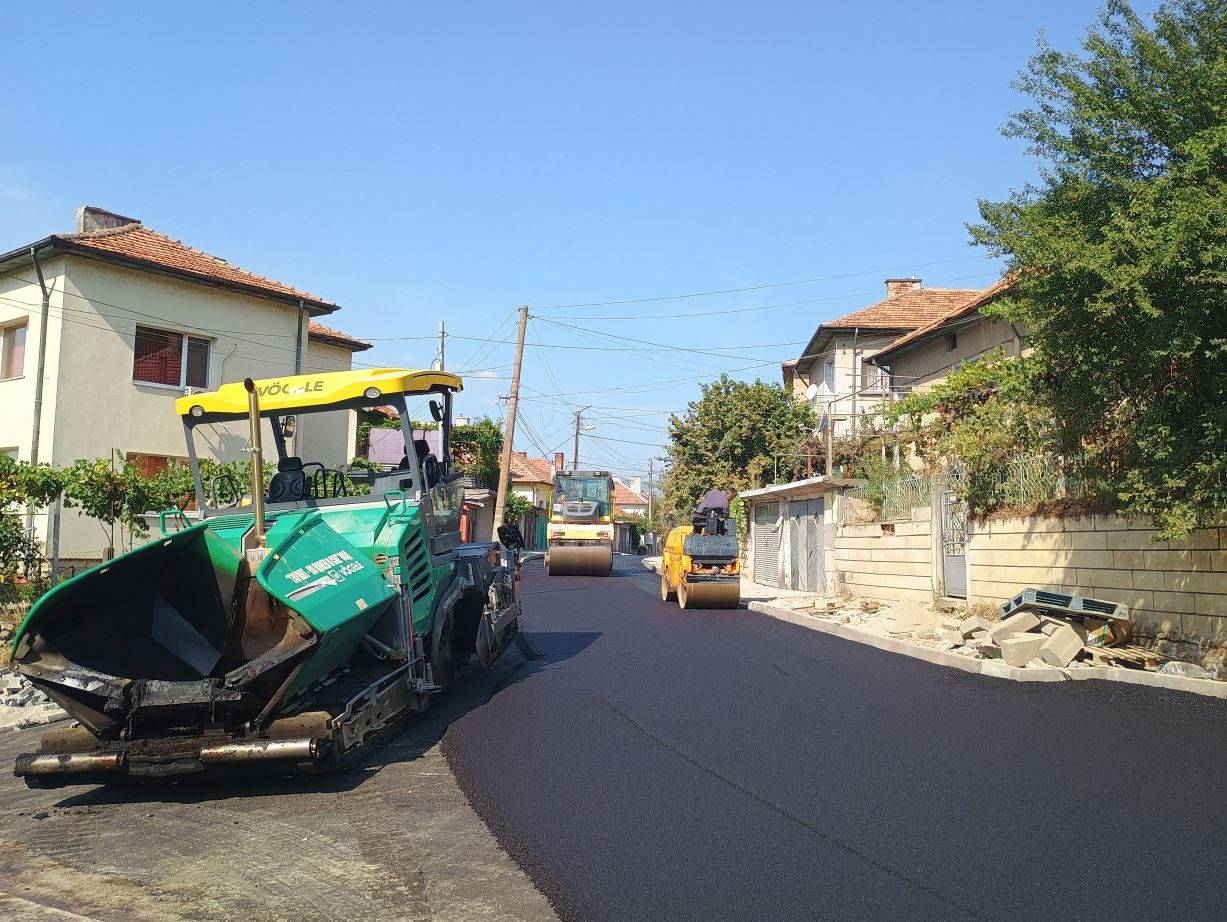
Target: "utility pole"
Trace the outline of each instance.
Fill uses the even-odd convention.
[[[446,369],[445,362],[445,344],[446,334],[444,321],[440,320],[438,326],[438,332],[439,340],[437,357],[434,364],[435,370],[442,371]]]
[[[503,524],[506,493],[509,487],[511,459],[515,430],[523,352],[527,321],[529,316],[527,306],[520,306],[519,311],[519,320],[518,333],[511,384],[508,399],[508,409],[504,429],[504,439],[500,456],[500,467],[498,488],[496,493],[492,540],[497,541],[497,528]]]
[[[579,449],[579,443],[582,421],[582,414],[586,407],[575,410],[574,415],[574,432],[573,445],[572,470],[579,470],[579,463],[578,459]]]
[[[834,422],[832,405],[828,404],[828,410],[825,421],[825,450],[826,458],[825,460],[826,476],[829,477],[833,476],[833,456],[834,440],[833,436]]]
[[[648,520],[649,528],[652,520],[653,506],[653,467],[655,459],[653,456],[648,459]]]

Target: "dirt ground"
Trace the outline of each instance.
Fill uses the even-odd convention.
[[[9,773],[16,754],[35,748],[43,728],[0,733],[0,915],[4,919],[206,920],[270,919],[543,920],[555,918],[549,904],[499,846],[461,793],[440,751],[439,740],[449,723],[486,702],[498,688],[515,681],[526,664],[518,650],[511,650],[494,672],[472,672],[427,714],[408,717],[404,729],[357,770],[344,774],[252,783],[237,788],[185,784],[31,790]]]

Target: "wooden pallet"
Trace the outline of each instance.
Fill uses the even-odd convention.
[[[1093,665],[1114,666],[1121,666],[1140,669],[1155,669],[1168,658],[1154,651],[1135,645],[1119,645],[1107,647],[1093,646],[1084,646],[1084,650],[1090,657]]]

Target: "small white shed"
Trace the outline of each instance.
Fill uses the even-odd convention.
[[[849,480],[821,476],[742,492],[738,495],[748,505],[749,541],[746,556],[749,579],[773,587],[817,593],[830,591],[834,570],[833,543],[836,527],[836,498],[840,490],[855,484]]]

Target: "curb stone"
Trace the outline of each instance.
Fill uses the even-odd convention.
[[[1057,668],[1025,668],[1011,667],[998,660],[980,660],[944,651],[919,646],[910,642],[878,635],[843,624],[827,622],[764,602],[751,601],[746,605],[748,609],[803,627],[887,651],[976,674],[1022,682],[1055,682],[1069,680],[1094,680],[1111,681],[1169,689],[1227,700],[1227,683],[1209,679],[1196,679],[1117,667]]]

